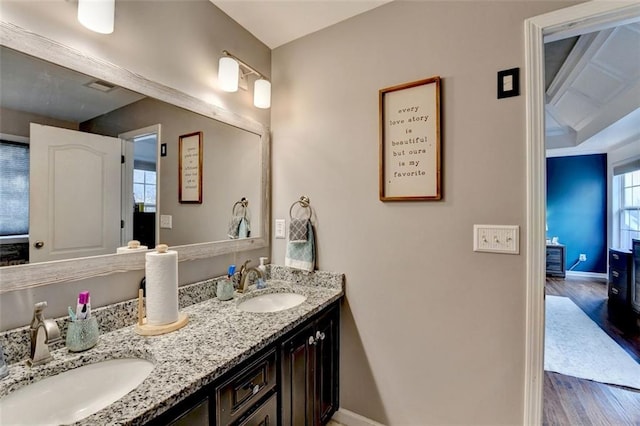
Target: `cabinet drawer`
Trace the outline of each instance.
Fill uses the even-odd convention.
[[[621,252],[613,250],[609,250],[609,267],[618,271],[630,269],[631,261],[631,254],[629,253]]]
[[[241,415],[261,398],[276,386],[276,351],[272,350],[264,356],[231,378],[220,386],[216,388],[216,393],[218,425],[227,425],[238,419]]]
[[[258,408],[253,412],[249,414],[238,422],[238,426],[277,426],[277,399],[276,394],[274,394]]]
[[[626,287],[628,282],[628,278],[627,271],[625,270],[621,270],[613,268],[611,270],[610,268],[610,273],[609,280],[617,286],[624,286]]]
[[[547,249],[546,259],[548,263],[555,263],[560,264],[562,260],[562,254],[560,251],[556,250],[551,250]]]

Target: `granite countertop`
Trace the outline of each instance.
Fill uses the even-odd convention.
[[[189,315],[189,324],[174,332],[158,336],[142,336],[135,333],[133,325],[100,335],[98,344],[87,352],[73,353],[64,348],[53,351],[54,360],[42,366],[28,367],[24,361],[10,365],[10,375],[0,382],[0,397],[29,383],[72,368],[108,359],[136,357],[154,362],[154,370],[138,387],[108,407],[80,421],[77,425],[113,424],[124,425],[142,424],[157,416],[261,350],[317,312],[343,296],[342,278],[338,281],[333,278],[333,285],[322,285],[322,274],[315,279],[316,283],[303,282],[285,274],[281,274],[282,279],[268,280],[266,290],[253,290],[243,295],[236,294],[234,300],[224,301],[213,298],[184,308],[180,311]],[[241,311],[235,307],[241,300],[267,292],[294,292],[307,296],[302,304],[284,311],[269,313],[251,313]]]

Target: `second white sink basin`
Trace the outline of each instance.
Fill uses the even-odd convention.
[[[306,296],[294,293],[267,293],[247,299],[239,303],[237,307],[242,311],[259,313],[270,312],[275,312],[285,310],[297,306],[306,300]]]
[[[137,387],[153,371],[153,363],[144,359],[128,358],[126,359],[114,359],[87,365],[57,374],[16,390],[0,400],[0,425],[58,425],[76,422],[110,405]]]

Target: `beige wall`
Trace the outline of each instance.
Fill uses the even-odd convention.
[[[342,407],[383,423],[397,425],[452,424],[518,424],[522,422],[525,348],[525,259],[528,237],[522,233],[525,225],[525,96],[496,100],[496,72],[513,67],[521,67],[521,88],[524,84],[524,19],[570,5],[566,2],[395,2],[273,50],[273,218],[288,218],[289,205],[303,194],[309,196],[317,217],[318,268],[344,272],[347,278],[347,296],[343,311],[340,394]],[[433,76],[442,77],[443,200],[438,202],[380,202],[378,198],[378,89]],[[472,225],[483,223],[521,225],[520,255],[473,253]],[[285,240],[272,239],[274,263],[284,262]]]
[[[149,79],[162,83],[250,118],[268,126],[270,122],[270,111],[254,108],[252,102],[252,90],[229,94],[218,90],[216,77],[219,56],[223,49],[227,49],[268,75],[270,70],[271,50],[207,0],[143,1],[118,1],[116,5],[115,33],[103,36],[85,29],[76,20],[77,2],[61,0],[25,1],[2,0],[0,4],[0,19],[119,65]],[[92,304],[97,307],[136,296],[139,281],[145,273],[142,271],[123,273],[65,284],[41,287],[28,290],[3,294],[0,298],[0,331],[28,324],[31,320],[34,302],[48,300],[47,317],[65,315],[68,306],[73,305],[79,291],[91,290]],[[257,265],[258,257],[268,255],[268,248],[244,253],[238,253],[207,260],[179,263],[179,283],[183,284],[224,274],[229,263],[251,259]]]

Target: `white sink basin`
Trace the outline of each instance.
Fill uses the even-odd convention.
[[[306,296],[294,293],[268,293],[246,299],[238,304],[238,309],[248,312],[256,312],[260,313],[269,312],[276,312],[292,308],[300,304],[306,300]]]
[[[57,374],[21,388],[10,394],[0,400],[0,425],[58,425],[76,422],[110,405],[137,387],[153,371],[153,363],[143,359],[131,358],[127,359],[114,359],[87,365]]]

